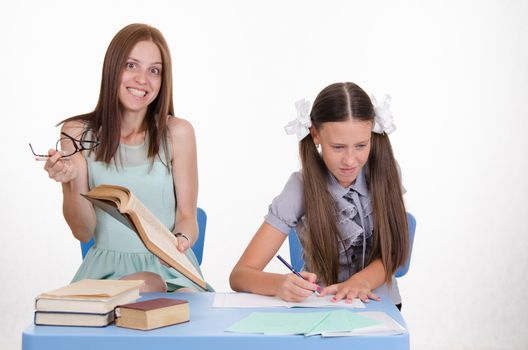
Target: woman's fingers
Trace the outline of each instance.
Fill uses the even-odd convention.
[[[48,176],[52,179],[58,182],[68,182],[72,180],[75,176],[76,172],[74,166],[70,160],[66,161],[61,159],[62,157],[61,153],[55,150],[51,149],[47,152],[50,156],[47,160],[44,165],[44,171],[48,172]]]
[[[51,157],[48,157],[44,165],[44,170],[46,170],[48,172],[55,166],[57,162],[61,157],[60,153],[55,150],[51,149],[48,151],[48,155]]]
[[[168,268],[172,267],[167,263],[161,259],[158,258],[160,263],[166,267],[170,267]]]
[[[177,248],[180,252],[184,252],[191,247],[188,240],[180,236],[176,238],[177,244]]]

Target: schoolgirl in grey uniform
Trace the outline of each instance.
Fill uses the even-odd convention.
[[[396,305],[401,302],[397,286],[393,274],[405,261],[407,253],[407,222],[399,173],[388,136],[395,129],[386,99],[380,106],[374,107],[368,95],[354,83],[337,83],[328,86],[319,93],[311,110],[307,101],[297,101],[298,118],[286,126],[286,132],[296,134],[300,141],[301,171],[292,174],[281,193],[274,199],[262,224],[231,273],[230,282],[232,290],[277,296],[288,301],[301,301],[319,289],[321,295],[334,294],[333,301],[345,300],[351,302],[353,298],[380,300],[373,290],[387,286],[392,300]],[[293,274],[280,274],[264,272],[264,268],[275,255],[293,227],[297,229],[303,249],[304,266],[303,279]]]

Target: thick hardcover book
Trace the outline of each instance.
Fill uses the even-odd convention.
[[[69,326],[99,327],[104,327],[113,322],[115,317],[114,310],[104,314],[86,313],[62,312],[35,311],[34,321],[35,325]]]
[[[116,325],[122,327],[144,330],[148,330],[176,324],[189,321],[190,317],[189,305],[187,301],[167,298],[159,298],[118,306],[115,311],[116,315]]]
[[[140,286],[145,282],[138,280],[96,280],[84,279],[79,281],[58,289],[43,293],[36,297],[35,304],[35,311],[86,313],[105,314],[111,311],[118,305],[125,303],[129,303],[138,299]]]
[[[140,239],[148,250],[188,278],[201,288],[206,290],[206,283],[199,272],[184,253],[177,250],[175,242],[176,238],[143,204],[138,198],[133,195],[131,191],[124,187],[120,186],[103,184],[94,188],[83,196],[97,206],[137,233]]]

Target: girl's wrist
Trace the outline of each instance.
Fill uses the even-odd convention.
[[[354,275],[349,280],[349,281],[360,284],[361,285],[365,288],[368,288],[369,290],[373,290],[372,289],[371,285],[368,280],[365,279]]]

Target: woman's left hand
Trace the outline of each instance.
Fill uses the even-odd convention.
[[[189,239],[185,238],[185,237],[181,235],[179,236],[175,236],[174,246],[175,245],[177,249],[177,250],[183,253],[188,249],[190,248],[190,243]],[[171,267],[171,266],[160,258],[159,260],[161,264],[167,267]]]
[[[321,291],[320,296],[324,296],[330,294],[334,294],[332,301],[336,302],[345,299],[345,302],[351,303],[354,298],[359,298],[362,302],[367,302],[371,299],[378,301],[382,299],[372,292],[370,285],[367,281],[362,279],[351,277],[347,281],[340,283],[334,284],[326,287]]]
[[[181,236],[176,236],[176,247],[179,251],[183,253],[184,252],[188,249],[190,248],[190,239],[183,235],[179,235]]]

